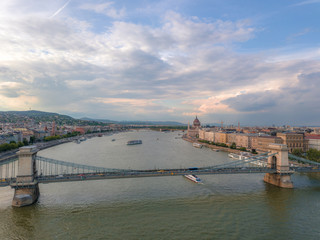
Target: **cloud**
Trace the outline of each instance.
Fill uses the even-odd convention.
[[[111,18],[116,19],[120,19],[125,17],[126,13],[125,9],[123,8],[119,10],[113,7],[114,3],[115,2],[105,2],[107,3],[95,4],[89,4],[89,3],[81,5],[80,8],[81,9],[86,10],[93,11],[96,13],[103,14]]]
[[[307,28],[303,29],[303,30],[299,32],[289,36],[288,38],[287,36],[287,40],[290,41],[294,40],[295,38],[303,36],[309,33],[312,29],[310,28]]]
[[[246,94],[242,94],[222,101],[222,103],[223,103],[236,110],[242,112],[263,112],[271,109],[281,102],[281,94],[276,93],[271,91],[266,91],[264,92],[259,92]]]
[[[312,124],[316,124],[319,116],[320,108],[319,104],[320,98],[318,91],[318,85],[320,77],[320,72],[314,72],[307,74],[301,74],[297,76],[298,81],[295,85],[288,87],[284,86],[276,91],[264,91],[252,93],[247,93],[241,94],[235,97],[227,98],[221,102],[225,104],[229,107],[240,113],[252,114],[266,116],[273,116],[275,122],[278,122],[280,119],[285,122],[294,121]],[[315,118],[309,118],[306,116],[312,116]]]
[[[304,1],[291,5],[292,6],[297,7],[295,6],[300,6],[313,4],[320,3],[320,0],[308,0]]]
[[[120,120],[141,118],[186,119],[191,115],[199,114],[203,119],[225,115],[236,116],[243,113],[250,115],[277,112],[281,115],[281,111],[293,114],[294,102],[307,109],[307,105],[313,106],[317,109],[311,97],[319,99],[316,94],[319,64],[316,55],[313,59],[307,54],[302,60],[300,56],[285,58],[276,53],[238,53],[234,47],[255,37],[256,30],[249,20],[211,20],[188,16],[168,10],[157,24],[150,25],[146,23],[130,21],[124,13],[115,8],[115,4],[111,2],[100,4],[80,4],[79,7],[92,17],[99,19],[99,32],[95,24],[78,16],[76,1],[67,6],[76,12],[71,17],[71,13],[65,10],[62,18],[48,18],[52,13],[52,9],[59,9],[67,2],[61,1],[54,6],[50,6],[43,11],[37,10],[37,14],[24,14],[17,10],[13,18],[3,14],[0,23],[0,83],[14,83],[14,86],[0,85],[0,102],[9,101],[10,105],[50,111],[65,112],[103,117]],[[108,15],[113,20],[104,21],[105,17],[100,15]],[[319,55],[318,49],[308,50]]]

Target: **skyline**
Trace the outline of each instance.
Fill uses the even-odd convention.
[[[320,0],[274,1],[263,2],[251,1],[203,1],[178,0],[174,2],[166,1],[86,1],[65,0],[61,1],[5,0],[0,2],[0,111],[36,110],[66,114],[76,118],[85,117],[118,120],[176,121],[187,123],[197,115],[202,123],[218,123],[235,124],[239,121],[242,125],[320,125],[319,87],[320,79],[320,40],[319,21]]]

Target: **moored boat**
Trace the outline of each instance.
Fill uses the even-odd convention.
[[[203,145],[198,143],[193,143],[193,146],[197,148],[202,148]]]
[[[191,175],[184,175],[184,177],[196,183],[202,183],[201,179],[197,176],[192,174],[193,175],[189,174]]]
[[[251,156],[250,154],[245,152],[241,152],[240,154],[230,153],[228,155],[229,157],[237,160],[245,160],[250,158]]]

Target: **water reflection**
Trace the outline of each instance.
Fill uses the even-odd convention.
[[[10,210],[8,225],[9,227],[10,225],[10,233],[11,231],[14,236],[20,236],[19,240],[20,239],[34,239],[35,237],[35,229],[36,229],[35,225],[37,217],[37,208],[34,204],[33,206],[24,207],[22,208],[18,208],[12,207]]]

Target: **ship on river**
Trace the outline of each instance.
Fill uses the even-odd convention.
[[[201,179],[197,176],[193,174],[191,175],[184,175],[184,177],[196,183],[202,183]]]
[[[203,145],[195,142],[193,144],[194,147],[198,148],[202,148]]]
[[[132,141],[129,141],[128,140],[127,145],[133,145],[142,144],[142,140],[130,140]]]

